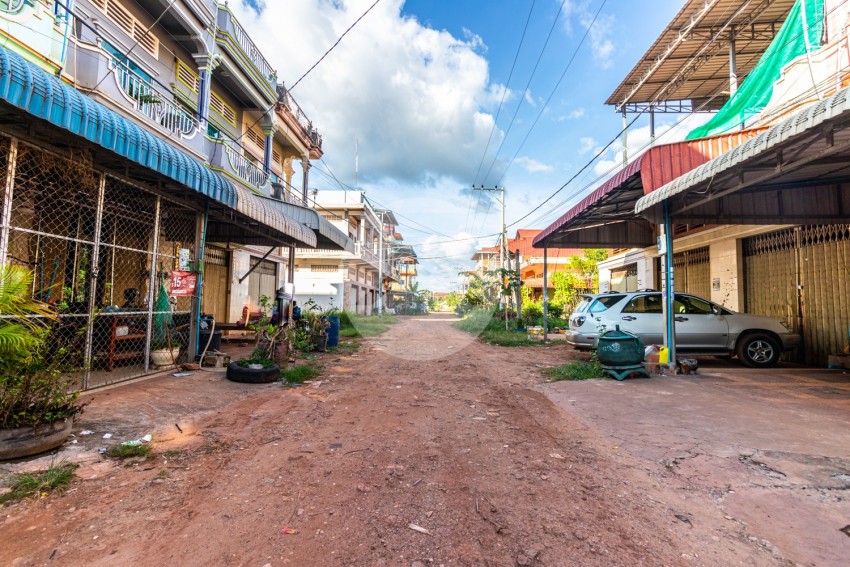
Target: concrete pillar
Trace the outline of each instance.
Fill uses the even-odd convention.
[[[711,291],[711,300],[732,310],[741,311],[744,306],[743,265],[742,240],[730,238],[709,244]]]

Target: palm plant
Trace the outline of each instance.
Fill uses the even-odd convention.
[[[33,279],[31,271],[21,266],[7,264],[0,267],[0,359],[4,367],[28,360],[41,344],[49,323],[56,320],[54,312],[48,304],[34,298],[32,294],[32,285]]]

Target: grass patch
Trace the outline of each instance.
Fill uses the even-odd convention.
[[[305,381],[321,375],[321,369],[311,364],[300,364],[287,368],[281,372],[281,379],[290,384],[301,384]]]
[[[479,335],[482,341],[494,345],[511,347],[530,346],[537,346],[544,345],[543,341],[535,340],[529,340],[526,332],[515,330],[515,321],[509,321],[507,330],[505,330],[505,322],[495,317],[493,311],[485,310],[475,310],[466,314],[464,318],[454,324],[455,328],[465,332]]]
[[[57,464],[51,464],[47,470],[34,473],[23,473],[15,475],[10,484],[11,491],[0,497],[0,505],[13,500],[18,500],[51,492],[64,490],[71,482],[78,465],[71,463],[61,462]]]
[[[127,445],[120,444],[107,450],[106,456],[113,458],[124,459],[136,457],[148,457],[151,452],[151,448],[149,444]]]
[[[363,316],[345,312],[340,316],[340,336],[349,338],[358,337],[369,337],[378,336],[386,332],[392,324],[397,322],[395,315],[386,314],[371,316]]]
[[[545,373],[554,381],[570,380],[575,381],[585,380],[599,378],[603,377],[601,365],[595,357],[588,361],[574,361],[565,365],[560,366],[547,369]]]

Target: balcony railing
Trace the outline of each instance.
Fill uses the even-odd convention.
[[[254,65],[261,75],[268,81],[272,83],[276,82],[276,72],[264,57],[260,51],[250,38],[248,34],[231,13],[229,15],[233,30],[234,37],[244,53]]]
[[[305,136],[309,138],[315,147],[321,148],[322,144],[322,137],[317,130],[313,127],[312,123],[308,118],[289,91],[283,85],[278,85],[279,102],[283,105],[296,120],[301,127]]]
[[[231,144],[225,142],[224,146],[226,155],[231,168],[238,177],[250,185],[257,188],[261,188],[265,186],[269,179],[269,175],[261,168],[248,158],[243,155],[238,148]]]
[[[151,84],[124,65],[113,59],[110,64],[117,84],[124,94],[134,101],[134,105],[137,111],[156,124],[161,126],[171,133],[186,139],[192,138],[199,131],[199,121],[186,109],[177,103],[166,99],[170,96],[155,89]]]
[[[378,258],[376,254],[370,249],[361,242],[356,243],[356,248],[355,253],[361,257],[364,260],[369,263],[377,266],[378,262]]]
[[[7,13],[16,13],[23,7],[27,0],[0,0],[0,12]]]

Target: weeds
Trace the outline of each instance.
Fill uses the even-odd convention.
[[[490,310],[473,310],[466,314],[463,319],[454,324],[455,328],[471,334],[478,334],[483,341],[489,344],[512,347],[523,346],[537,346],[545,344],[541,341],[529,340],[525,331],[515,331],[515,321],[508,322],[509,329],[505,331],[505,323],[494,316],[494,312]]]
[[[107,450],[106,456],[113,458],[124,459],[136,457],[149,457],[151,452],[151,448],[149,444],[141,444],[129,445],[120,444]]]
[[[43,495],[51,492],[64,490],[71,482],[78,465],[63,461],[57,464],[52,463],[46,471],[16,474],[10,484],[11,491],[0,497],[0,504],[33,496]]]
[[[594,355],[589,361],[574,361],[565,365],[560,366],[547,369],[545,372],[553,381],[569,380],[576,381],[599,378],[603,377],[601,364]]]
[[[306,381],[321,375],[321,369],[311,364],[300,364],[286,369],[281,372],[281,379],[290,384],[300,384]]]
[[[354,314],[346,311],[340,317],[340,337],[369,337],[381,335],[389,329],[389,326],[397,322],[395,316],[388,314],[383,314],[379,316],[370,316],[368,317]]]

